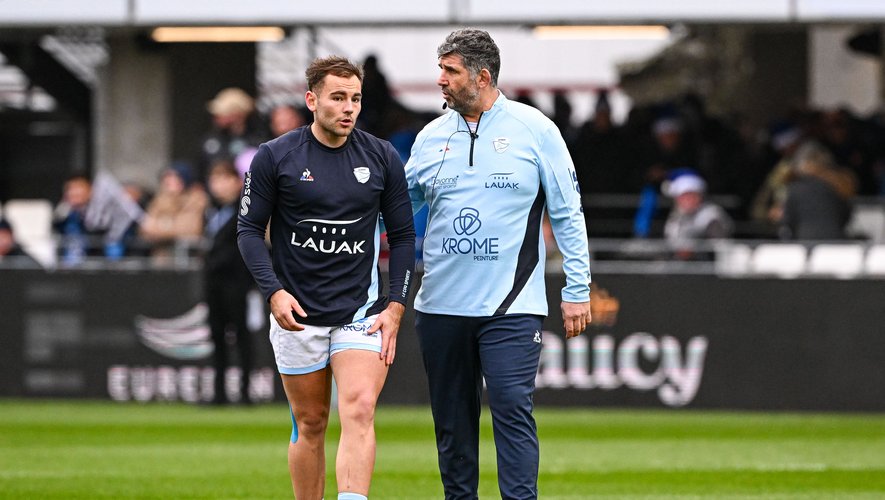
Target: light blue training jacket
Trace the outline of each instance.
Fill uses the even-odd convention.
[[[562,300],[568,302],[589,301],[590,287],[589,254],[585,222],[574,167],[565,143],[554,123],[536,109],[507,99],[501,92],[491,109],[481,115],[475,133],[471,133],[466,120],[453,110],[428,124],[417,136],[406,169],[412,208],[416,213],[426,202],[430,208],[424,247],[424,277],[415,302],[415,309],[425,313],[476,317],[506,314],[548,314],[544,280],[546,255],[542,227],[542,216],[547,211],[563,260],[566,284],[562,291]]]

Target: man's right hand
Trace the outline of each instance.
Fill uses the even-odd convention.
[[[283,289],[279,289],[270,298],[269,304],[273,315],[279,325],[284,329],[291,331],[300,331],[306,328],[296,321],[295,314],[297,314],[304,319],[307,315],[298,302],[293,296]]]

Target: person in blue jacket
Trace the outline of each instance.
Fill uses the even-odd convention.
[[[483,380],[487,387],[497,454],[499,488],[503,499],[536,499],[539,450],[532,398],[542,343],[542,322],[547,313],[542,218],[547,212],[562,256],[567,285],[562,290],[562,315],[567,338],[579,335],[590,322],[590,273],[587,235],[575,170],[565,143],[555,124],[535,108],[507,99],[497,88],[500,59],[498,47],[486,31],[464,28],[451,33],[437,50],[440,74],[437,81],[449,112],[429,123],[417,136],[406,168],[413,211],[430,206],[424,245],[424,277],[415,302],[417,331],[428,380],[435,427],[440,472],[447,499],[477,498],[478,476],[479,421]]]
[[[246,175],[239,207],[238,242],[243,259],[271,307],[270,339],[294,420],[288,459],[296,499],[322,499],[325,482],[324,439],[328,421],[333,374],[337,385],[341,434],[335,467],[340,500],[366,500],[375,460],[374,410],[395,354],[397,333],[408,297],[415,256],[415,235],[403,164],[392,145],[354,127],[361,108],[362,69],[342,57],[335,56],[314,60],[307,70],[306,105],[314,114],[314,121],[261,145]],[[389,296],[383,295],[379,266],[381,215],[387,228],[389,247]],[[268,219],[272,250],[269,254],[264,241]]]

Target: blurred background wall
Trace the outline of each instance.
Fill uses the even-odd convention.
[[[553,90],[565,91],[572,102],[574,122],[581,123],[591,115],[598,89],[609,89],[616,121],[622,121],[634,105],[694,92],[705,98],[710,111],[719,115],[737,114],[760,128],[792,106],[843,106],[862,114],[878,111],[882,99],[880,29],[885,7],[874,2],[802,0],[704,2],[632,0],[618,2],[557,0],[525,5],[510,2],[455,0],[425,5],[404,1],[376,3],[343,1],[331,12],[322,5],[280,0],[197,2],[105,0],[93,1],[42,0],[31,2],[4,2],[0,14],[0,199],[59,196],[61,187],[45,182],[47,177],[109,169],[130,180],[155,184],[157,173],[174,158],[192,159],[197,153],[200,134],[210,126],[204,104],[221,88],[238,85],[257,97],[260,110],[268,110],[276,101],[301,99],[304,67],[314,56],[337,52],[361,61],[374,53],[395,95],[413,110],[439,111],[434,48],[453,26],[472,25],[490,29],[503,50],[501,87],[510,94],[531,93],[540,108],[551,111]],[[159,43],[153,37],[155,27],[266,26],[283,28],[283,37],[275,42]],[[664,30],[606,31],[581,30],[625,25]],[[552,31],[537,30],[540,25],[557,27]],[[58,147],[35,147],[33,141]]]

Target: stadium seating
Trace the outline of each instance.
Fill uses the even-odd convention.
[[[865,274],[873,276],[885,276],[885,244],[881,245],[874,245],[868,250],[864,265]]]
[[[860,244],[818,244],[812,248],[809,259],[807,272],[814,275],[827,275],[845,279],[856,277],[863,272],[864,246]]]
[[[802,274],[806,268],[807,249],[803,244],[764,243],[757,246],[753,253],[750,263],[751,273],[763,275],[773,275],[783,278],[795,278]]]
[[[879,204],[871,205],[858,204],[853,207],[851,219],[848,224],[847,231],[851,236],[864,238],[874,242],[881,242],[885,241],[885,207]]]
[[[752,250],[750,246],[746,244],[727,242],[715,246],[716,256],[715,266],[717,274],[731,276],[740,276],[749,273],[752,254]]]
[[[40,199],[15,199],[7,202],[3,210],[4,215],[13,227],[16,240],[29,254],[43,266],[50,267],[56,263],[56,247],[51,228],[52,222],[52,205],[48,200]]]

